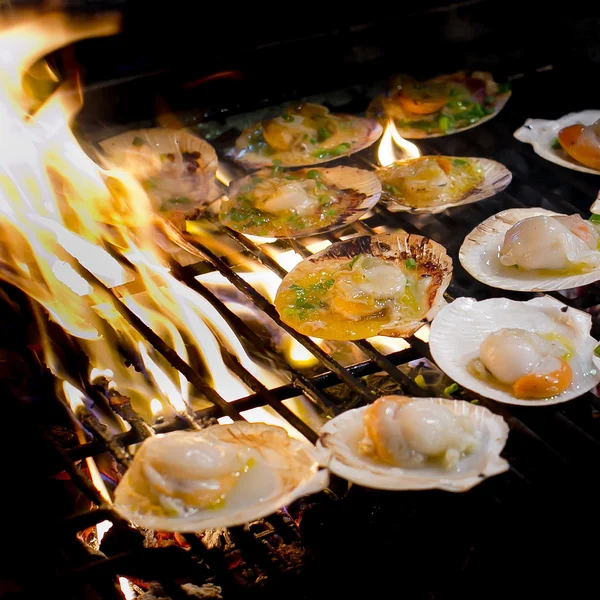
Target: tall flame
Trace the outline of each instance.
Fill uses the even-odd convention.
[[[150,420],[174,411],[187,413],[193,400],[186,378],[168,363],[115,307],[113,293],[142,321],[154,331],[185,361],[202,360],[217,392],[228,401],[245,395],[250,391],[225,365],[221,352],[222,346],[235,355],[241,364],[258,377],[269,377],[272,385],[280,382],[252,362],[232,328],[205,300],[173,277],[158,244],[168,230],[157,216],[143,187],[130,174],[106,164],[99,165],[82,150],[69,125],[81,105],[81,96],[75,86],[50,82],[53,92],[43,98],[32,96],[32,86],[23,84],[28,70],[48,52],[83,37],[109,35],[117,31],[118,23],[110,17],[81,23],[59,14],[48,14],[28,22],[22,21],[0,33],[0,67],[3,73],[0,100],[0,277],[18,287],[44,307],[52,319],[78,340],[90,359],[90,379],[109,376],[120,393],[130,396],[134,409]],[[43,342],[48,364],[59,378],[66,371],[48,336]],[[124,348],[138,370],[127,367],[117,348]],[[79,404],[74,397],[74,411]]]
[[[420,151],[416,145],[402,137],[399,133],[393,120],[389,119],[379,145],[378,150],[378,160],[381,166],[388,166],[398,160],[404,159],[417,158],[421,156]],[[402,149],[402,155],[398,158],[396,147]]]

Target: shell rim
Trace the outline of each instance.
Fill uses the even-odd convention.
[[[429,249],[435,256],[437,266],[440,272],[441,280],[438,286],[429,296],[433,298],[428,309],[418,322],[412,320],[403,325],[398,324],[390,328],[381,329],[376,335],[406,338],[418,331],[426,322],[431,321],[445,304],[444,293],[450,283],[452,277],[453,265],[452,259],[444,246],[426,237],[401,231],[393,234],[361,235],[337,242],[301,261],[283,278],[277,291],[274,301],[275,306],[283,322],[297,331],[277,309],[277,299],[282,288],[287,279],[302,265],[329,259],[333,261],[363,253],[373,254],[372,249],[373,245],[383,244],[389,247],[385,252],[395,249],[394,255],[396,259],[400,254],[400,238],[404,238],[404,246],[408,251],[406,255],[409,259],[414,257],[418,265],[424,262],[413,255],[414,249],[424,250]],[[348,248],[351,252],[345,255],[335,255],[338,250]],[[306,335],[320,339],[334,339],[332,338],[321,338],[314,332]],[[359,340],[365,338],[351,338],[343,337],[341,341]],[[385,260],[389,259],[377,254]]]
[[[562,275],[554,277],[536,276],[532,272],[527,275],[536,280],[540,285],[527,284],[521,279],[517,279],[492,273],[483,273],[478,270],[480,254],[476,253],[476,249],[481,249],[488,246],[491,241],[497,238],[499,241],[503,240],[506,233],[514,224],[528,216],[567,216],[563,214],[539,207],[507,209],[489,217],[480,223],[470,232],[465,237],[458,253],[460,263],[463,267],[474,279],[491,287],[508,291],[531,292],[545,292],[566,290],[592,283],[600,280],[600,265],[589,272],[573,275]],[[490,234],[483,235],[482,230],[492,227],[495,221],[502,223],[502,216],[513,214],[517,211],[526,215],[519,218],[503,232],[499,232],[494,237]]]
[[[369,406],[365,406],[347,411],[325,423],[316,447],[327,449],[331,454],[329,469],[332,473],[358,485],[375,489],[395,491],[440,489],[451,492],[460,492],[469,490],[488,478],[509,470],[509,462],[500,456],[508,438],[510,429],[504,419],[483,406],[476,406],[466,401],[436,397],[410,397],[414,400],[432,400],[454,412],[459,407],[468,413],[479,414],[479,418],[488,425],[490,436],[487,452],[488,459],[483,470],[469,471],[462,476],[458,474],[446,478],[441,475],[415,475],[420,469],[406,469],[384,465],[377,465],[376,468],[395,471],[389,476],[371,472],[364,468],[347,464],[338,457],[344,455],[329,441],[337,435],[337,426],[343,428],[345,421],[362,418],[362,414]]]
[[[141,515],[125,505],[114,504],[115,510],[124,518],[142,528],[173,532],[199,532],[209,529],[221,527],[231,527],[245,524],[272,514],[284,506],[303,496],[321,491],[328,485],[329,473],[327,469],[319,468],[323,463],[323,453],[308,442],[291,438],[283,428],[265,423],[256,423],[238,421],[225,425],[218,425],[218,427],[247,426],[256,430],[256,436],[262,431],[277,429],[285,432],[292,447],[289,452],[300,447],[314,459],[315,466],[310,476],[287,493],[277,495],[273,498],[263,503],[255,503],[237,510],[232,514],[218,515],[210,519],[189,517],[172,517],[153,515]]]
[[[349,148],[348,151],[336,156],[320,159],[308,156],[304,162],[296,162],[292,164],[280,159],[280,167],[298,168],[319,165],[352,155],[367,148],[376,142],[380,138],[383,133],[383,127],[377,120],[367,117],[361,117],[354,115],[347,115],[343,113],[331,113],[336,116],[349,116],[356,120],[364,121],[368,127],[367,134],[362,141]],[[231,155],[234,160],[248,168],[253,169],[265,167],[272,167],[274,158],[264,157],[256,153],[251,152],[238,156],[242,150],[239,151],[234,148]],[[236,139],[236,142],[243,135],[243,131]],[[250,126],[251,127],[258,125],[258,122]]]
[[[535,153],[542,158],[548,161],[568,169],[595,175],[600,175],[600,170],[593,169],[584,165],[568,155],[566,159],[547,143],[543,143],[539,138],[541,135],[537,128],[549,127],[553,124],[559,124],[564,120],[563,126],[568,126],[572,121],[581,120],[583,115],[592,114],[596,115],[591,117],[594,121],[600,118],[600,110],[590,109],[568,113],[556,119],[536,119],[528,118],[522,126],[513,132],[513,137],[522,142],[531,145]]]
[[[386,204],[386,208],[391,212],[407,212],[413,214],[438,214],[446,210],[451,208],[481,201],[494,196],[508,187],[512,180],[512,172],[504,165],[497,161],[489,159],[477,157],[453,157],[450,158],[457,158],[475,161],[481,164],[486,171],[483,182],[470,191],[466,192],[461,199],[439,205],[428,207],[414,207],[406,204],[402,204],[397,200],[382,193],[382,199]],[[497,177],[493,180],[489,170],[493,172],[497,169]]]
[[[482,117],[476,122],[455,130],[445,133],[441,132],[431,133],[421,131],[409,128],[404,128],[397,126],[394,119],[394,123],[400,135],[406,139],[429,139],[448,136],[460,133],[476,127],[485,123],[497,116],[504,107],[512,95],[512,90],[497,95],[494,104],[494,112]],[[372,105],[379,101],[388,97],[386,94],[380,94],[374,98],[369,107],[368,112]],[[386,118],[388,119],[387,112],[384,112]]]
[[[582,391],[574,391],[570,393],[567,390],[561,394],[547,399],[521,399],[514,397],[510,397],[509,393],[497,390],[474,378],[475,384],[469,379],[467,384],[463,378],[464,370],[456,368],[454,364],[442,366],[440,362],[439,344],[437,331],[444,317],[444,312],[451,310],[451,306],[458,302],[466,302],[479,304],[484,303],[494,304],[504,301],[506,302],[532,306],[541,310],[543,303],[550,303],[557,309],[567,306],[569,310],[586,315],[590,318],[590,329],[591,327],[591,317],[582,311],[572,308],[550,296],[542,296],[526,301],[518,301],[505,298],[490,298],[479,301],[473,298],[461,297],[456,299],[439,312],[442,317],[437,324],[433,323],[430,330],[429,345],[432,356],[439,369],[463,387],[481,396],[502,404],[531,407],[542,407],[565,403],[576,399],[593,389],[598,382],[587,389]],[[598,342],[588,332],[588,336],[597,344]],[[596,364],[595,358],[592,358],[592,365]]]
[[[345,219],[327,226],[323,226],[315,229],[305,229],[294,232],[290,235],[286,235],[276,234],[272,231],[267,234],[261,235],[254,233],[248,234],[256,237],[260,237],[280,239],[291,239],[300,238],[322,234],[330,231],[334,231],[358,220],[378,203],[381,197],[381,184],[374,172],[354,167],[340,165],[333,167],[317,167],[313,170],[324,171],[334,171],[351,170],[357,172],[361,172],[366,177],[368,174],[374,184],[376,181],[378,185],[378,190],[364,198]],[[229,190],[233,189],[234,185],[238,186],[242,186],[244,182],[252,178],[256,174],[248,174],[241,178],[235,180],[230,183]],[[219,210],[219,221],[222,225],[233,229],[221,220],[222,206]],[[234,229],[237,232],[243,234],[245,232]],[[350,188],[357,192],[356,188]]]

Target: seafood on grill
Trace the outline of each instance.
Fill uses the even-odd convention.
[[[424,156],[417,158],[398,161],[388,166],[380,168],[376,172],[382,184],[382,198],[386,200],[388,210],[393,212],[438,213],[455,206],[477,202],[492,196],[501,191],[511,182],[512,174],[504,165],[488,159],[444,156]]]
[[[460,262],[473,277],[490,286],[515,291],[550,291],[574,288],[600,280],[600,219],[594,215],[589,221],[578,215],[565,215],[539,208],[524,209],[510,209],[499,213],[487,219],[466,236],[459,253]]]
[[[183,129],[152,128],[126,132],[102,141],[100,145],[106,154],[111,163],[127,171],[139,181],[146,191],[154,207],[170,220],[177,222],[209,204],[221,194],[215,178],[218,162],[216,152],[208,142]]]
[[[408,337],[433,318],[445,303],[443,295],[451,279],[452,262],[444,247],[425,237],[400,233],[356,237],[335,243],[298,264],[282,281],[275,299],[275,306],[284,322],[302,334],[329,340],[356,340],[378,335],[396,337]]]
[[[356,220],[376,204],[381,194],[381,185],[375,174],[369,171],[341,166],[332,168],[301,169],[294,171],[282,171],[278,168],[260,171],[231,183],[229,190],[229,199],[222,202],[219,216],[222,223],[240,232],[259,236],[276,237],[295,237],[313,235],[341,227]]]
[[[381,489],[396,490],[441,489],[458,492],[468,490],[486,478],[506,471],[509,465],[500,455],[508,437],[509,429],[504,420],[487,409],[464,401],[439,398],[415,398],[400,396],[383,396],[369,406],[348,411],[326,423],[321,431],[319,443],[331,453],[329,468],[335,474],[363,486]]]
[[[573,170],[594,174],[600,174],[600,110],[586,110],[579,112],[569,113],[555,120],[535,119],[529,119],[514,133],[514,137],[523,142],[531,144],[536,154],[552,162]]]
[[[504,403],[534,406],[561,403],[579,396],[594,388],[600,382],[594,351],[598,343],[591,335],[591,315],[572,308],[548,296],[521,302],[498,298],[478,302],[470,298],[459,298],[441,310],[431,327],[429,342],[432,355],[440,369],[460,385],[481,395]]]
[[[285,167],[309,166],[322,163],[355,153],[371,145],[381,136],[382,128],[375,120],[348,115],[330,113],[326,107],[320,105],[302,102],[286,106],[280,115],[273,118],[262,120],[245,129],[236,141],[233,156],[236,160],[251,168],[278,165]]]
[[[399,75],[392,80],[388,93],[375,97],[367,112],[369,116],[382,120],[392,119],[401,135],[406,138],[418,139],[443,136],[469,129],[485,122],[494,117],[505,105],[511,94],[509,84],[497,84],[489,72],[475,71],[469,74],[463,71],[452,74],[443,75],[424,81],[419,81],[407,75]]]
[[[328,483],[328,471],[319,469],[319,456],[312,445],[292,438],[282,428],[261,423],[240,422],[224,425],[215,425],[200,431],[178,431],[146,439],[136,453],[132,464],[117,487],[115,495],[115,508],[123,516],[139,526],[167,531],[201,531],[209,528],[239,525],[267,516],[301,496],[322,490]]]

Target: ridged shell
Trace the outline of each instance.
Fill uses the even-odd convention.
[[[329,467],[331,472],[359,485],[376,489],[393,490],[410,490],[441,489],[454,492],[465,491],[475,486],[486,478],[496,475],[508,470],[508,462],[499,456],[508,438],[509,429],[503,418],[494,414],[486,408],[463,401],[440,398],[413,398],[416,402],[423,400],[433,400],[458,415],[469,417],[474,421],[478,429],[485,430],[480,450],[461,460],[461,473],[449,473],[441,468],[408,469],[380,464],[360,454],[358,444],[364,433],[363,416],[367,406],[345,412],[326,423],[321,432],[319,444],[331,452]]]
[[[187,517],[170,517],[141,513],[136,507],[127,471],[117,488],[115,495],[115,508],[123,517],[144,528],[166,531],[197,532],[213,528],[241,525],[269,515],[302,496],[320,491],[328,485],[328,471],[319,469],[321,455],[311,444],[290,438],[284,429],[261,423],[249,423],[241,421],[226,425],[214,425],[204,430],[191,432],[175,432],[164,435],[187,435],[192,440],[198,436],[251,449],[258,453],[261,462],[268,470],[270,483],[267,490],[262,489],[259,481],[254,480],[252,486],[247,478],[251,476],[256,466],[243,476],[233,492],[229,494],[222,508],[200,511]],[[130,470],[135,468],[135,458]],[[244,494],[249,493],[249,500]]]
[[[343,207],[335,222],[328,226],[303,229],[291,232],[285,236],[275,231],[267,231],[263,236],[277,238],[282,237],[289,238],[310,236],[340,228],[358,219],[375,205],[379,201],[381,194],[381,183],[373,172],[345,166],[312,169],[321,172],[324,182],[341,190],[352,190],[358,195],[347,197],[348,201]],[[268,179],[271,171],[265,170],[242,178],[231,183],[229,190],[229,195],[232,199],[239,193],[241,188],[251,181],[252,177],[258,176],[264,179]],[[230,202],[224,201],[221,206],[220,217],[229,207]],[[231,227],[230,222],[225,224]],[[257,233],[248,232],[253,235]]]
[[[206,199],[199,205],[204,205],[216,199],[221,193],[217,185],[215,177],[218,165],[218,158],[214,149],[208,142],[184,129],[158,128],[149,128],[125,132],[102,141],[99,146],[110,156],[117,156],[121,152],[130,152],[135,153],[136,149],[132,142],[136,137],[142,139],[151,148],[155,149],[157,154],[167,154],[179,152],[197,152],[201,155],[198,161],[210,183]],[[194,212],[197,207],[193,209],[185,212]]]
[[[374,236],[360,236],[337,242],[320,252],[302,261],[284,278],[278,291],[294,282],[298,270],[305,271],[308,265],[314,265],[315,270],[324,262],[336,262],[342,264],[360,254],[370,255],[402,265],[410,257],[418,264],[414,274],[428,274],[432,280],[428,290],[428,310],[422,319],[403,322],[380,330],[377,335],[393,337],[408,337],[417,331],[427,321],[431,321],[445,303],[444,295],[452,276],[452,260],[448,255],[445,248],[436,242],[422,236],[400,232],[393,234],[382,234]],[[287,322],[285,315],[280,313],[283,321]],[[318,337],[318,332],[308,334]],[[275,307],[279,310],[276,296]]]
[[[544,292],[562,290],[578,287],[600,280],[600,266],[586,273],[570,275],[546,276],[522,269],[516,269],[502,265],[498,259],[498,252],[503,243],[505,234],[514,225],[523,219],[538,216],[552,216],[561,214],[541,208],[529,208],[527,209],[511,209],[503,211],[485,220],[466,236],[459,252],[459,259],[462,265],[475,279],[492,287],[514,291],[531,292]]]
[[[513,301],[503,298],[490,299],[479,302],[471,298],[459,298],[441,310],[431,326],[429,340],[432,355],[439,368],[460,385],[481,395],[503,403],[527,406],[544,406],[564,402],[582,395],[596,386],[600,380],[596,370],[599,364],[593,352],[598,342],[590,336],[591,318],[589,314],[569,307],[552,297],[544,296],[524,302]],[[574,347],[574,355],[569,361],[573,374],[573,380],[569,388],[561,394],[550,399],[532,400],[519,399],[508,392],[491,386],[470,373],[467,367],[470,360],[478,357],[481,343],[489,334],[504,328],[517,328],[539,334],[556,333],[560,323],[569,323],[570,339]]]
[[[257,123],[246,129],[236,141],[236,146],[232,156],[237,161],[251,169],[272,166],[274,160],[279,160],[282,167],[300,167],[321,164],[354,154],[370,146],[379,139],[383,130],[381,125],[375,120],[349,115],[338,115],[341,116],[349,116],[357,122],[364,124],[365,128],[365,134],[359,139],[345,152],[336,156],[318,159],[312,156],[291,151],[281,152],[276,152],[268,158],[257,153],[249,152],[241,154],[243,147],[238,147],[240,142],[248,131],[254,130],[257,126]]]
[[[462,132],[481,125],[495,117],[504,107],[511,95],[510,91],[498,96],[494,104],[494,112],[484,116],[475,123],[445,133],[439,132],[428,132],[417,129],[405,128],[397,126],[398,131],[403,138],[410,139],[421,139],[441,137]],[[393,119],[393,115],[389,114],[386,105],[387,96],[377,96],[372,102],[367,111],[367,115],[373,118],[379,118],[385,121],[388,117]]]
[[[437,205],[422,207],[415,207],[402,204],[384,191],[383,196],[387,203],[387,209],[392,212],[400,212],[423,213],[437,214],[453,207],[480,201],[493,196],[506,188],[512,180],[512,174],[505,166],[498,162],[484,158],[466,157],[465,160],[473,161],[479,164],[483,171],[484,179],[482,183],[475,188],[469,191],[461,198],[452,202]],[[390,167],[384,167],[376,172],[392,169],[393,165]]]
[[[592,174],[600,174],[600,171],[585,166],[578,162],[561,149],[552,148],[553,141],[558,135],[559,131],[566,127],[576,124],[590,125],[600,119],[600,110],[587,110],[579,112],[569,113],[556,120],[534,119],[527,119],[524,125],[514,132],[514,137],[518,140],[532,145],[535,153],[549,161],[570,169]]]

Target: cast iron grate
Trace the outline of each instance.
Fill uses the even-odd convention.
[[[95,507],[67,517],[53,528],[66,548],[79,532],[108,519],[113,525],[100,548],[105,554],[58,573],[55,582],[43,582],[44,590],[57,589],[78,598],[92,587],[100,597],[120,597],[116,576],[159,583],[168,597],[188,597],[179,584],[189,582],[200,585],[208,581],[222,588],[223,597],[279,597],[284,591],[288,598],[315,596],[315,585],[324,596],[328,590],[348,590],[390,580],[388,569],[397,563],[411,589],[430,592],[437,598],[453,597],[448,591],[473,577],[488,577],[493,571],[491,565],[507,550],[522,558],[535,539],[536,548],[545,548],[544,518],[557,510],[568,505],[570,519],[585,538],[587,534],[574,510],[593,485],[590,475],[600,456],[600,400],[593,392],[567,404],[532,410],[507,406],[483,399],[476,400],[503,416],[511,427],[511,436],[504,453],[511,463],[511,470],[460,496],[437,492],[393,494],[348,487],[335,478],[329,493],[306,499],[262,521],[205,536],[190,534],[146,547],[142,534],[123,521],[100,496],[83,470],[83,458],[109,455],[123,468],[131,461],[130,447],[152,434],[152,429],[137,416],[126,398],[107,393],[101,386],[87,385],[85,391],[92,402],[118,414],[132,426],[129,432],[110,437],[91,411],[79,416],[90,441],[65,448],[53,434],[47,439],[72,481]],[[168,361],[183,374],[214,406],[155,427],[155,432],[198,427],[223,414],[238,420],[246,409],[268,405],[313,442],[319,434],[282,403],[303,393],[324,413],[334,414],[349,407],[374,400],[380,376],[399,385],[408,394],[427,395],[414,381],[414,371],[399,367],[429,356],[427,344],[415,336],[408,341],[411,347],[385,356],[366,340],[354,343],[366,360],[345,368],[309,339],[283,326],[273,306],[239,275],[234,264],[203,245],[200,238],[189,235],[188,240],[205,260],[191,266],[172,265],[175,276],[206,298],[249,345],[261,345],[265,354],[289,379],[289,384],[269,390],[225,350],[226,365],[253,391],[247,397],[228,403],[215,392],[200,373],[182,361],[163,341],[115,298],[115,305]],[[509,294],[480,285],[464,272],[456,257],[464,236],[479,222],[504,208],[538,206],[568,213],[586,212],[598,192],[595,178],[548,164],[511,136],[527,116],[538,116],[528,98],[533,90],[553,85],[556,76],[550,71],[517,82],[513,97],[501,116],[476,129],[446,138],[417,142],[422,152],[495,158],[514,172],[512,185],[496,197],[434,216],[390,213],[381,205],[362,221],[325,237],[330,241],[354,234],[369,234],[383,226],[425,235],[445,245],[454,261],[454,276],[449,291],[450,297],[471,296],[480,299],[501,295],[525,300],[534,294]],[[242,294],[318,358],[325,371],[311,376],[291,366],[194,276],[209,270],[218,271]],[[254,260],[281,277],[286,272],[266,251],[240,234],[219,228],[239,249],[245,260]],[[598,284],[557,297],[571,305],[594,312],[600,297]],[[553,501],[533,518],[523,518],[522,506],[547,501],[550,493]],[[277,243],[307,257],[309,240]],[[375,161],[372,150],[342,162],[362,166]],[[426,569],[419,557],[426,553],[433,570],[426,580],[418,579]],[[332,390],[342,385],[350,400],[342,404]],[[506,539],[507,528],[520,539],[514,544]],[[472,520],[462,530],[454,520]],[[534,559],[527,567],[534,573],[538,564]],[[364,540],[366,528],[375,541]],[[31,594],[43,584],[31,583]],[[452,522],[438,516],[452,513]],[[558,527],[561,536],[571,527]],[[565,500],[574,493],[578,502]]]

